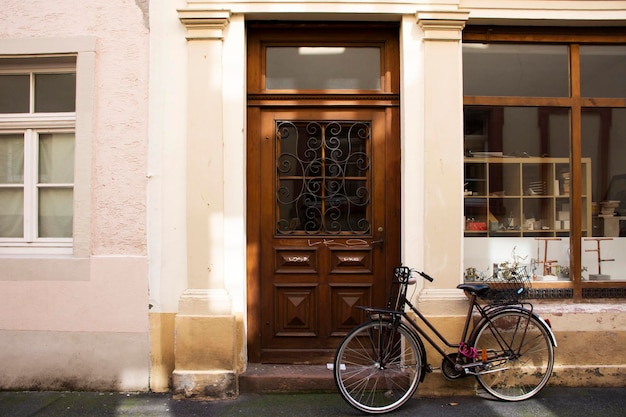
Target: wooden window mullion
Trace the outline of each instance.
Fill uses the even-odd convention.
[[[582,154],[581,143],[582,119],[580,73],[580,48],[578,44],[571,44],[570,49],[570,83],[572,103],[570,121],[571,125],[570,144],[570,162],[571,188],[570,192],[571,206],[571,218],[575,220],[570,223],[570,253],[574,256],[570,256],[570,265],[571,277],[574,287],[574,300],[582,300],[581,278],[582,266],[582,224],[579,220],[582,216],[582,169],[581,162]]]

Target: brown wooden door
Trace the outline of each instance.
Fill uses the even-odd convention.
[[[257,129],[253,128],[250,136],[249,153],[258,157],[258,192],[250,192],[249,208],[254,212],[258,211],[258,244],[249,252],[257,255],[259,283],[251,290],[260,308],[251,307],[258,315],[249,315],[258,334],[256,350],[251,356],[270,363],[326,363],[331,359],[342,336],[365,319],[364,314],[354,307],[361,305],[385,305],[388,288],[387,274],[399,261],[399,139],[397,135],[395,109],[321,109],[259,110],[251,120],[258,120]],[[250,187],[257,181],[252,174]]]

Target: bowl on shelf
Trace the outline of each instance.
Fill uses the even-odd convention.
[[[600,215],[611,216],[615,214],[615,210],[618,206],[619,208],[620,201],[618,200],[609,200],[611,201],[606,201],[600,202]]]
[[[486,222],[471,222],[471,221],[467,223],[467,229],[473,231],[485,231],[487,230],[487,226]]]

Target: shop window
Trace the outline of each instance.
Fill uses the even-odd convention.
[[[595,286],[624,288],[626,281],[626,174],[622,162],[626,154],[626,86],[623,75],[626,71],[626,45],[620,44],[608,32],[603,42],[586,43],[584,32],[566,44],[562,36],[534,31],[516,37],[520,30],[489,32],[489,43],[478,28],[466,28],[463,50],[465,175],[464,179],[465,253],[464,262],[469,280],[492,276],[499,265],[525,264],[535,282],[536,294],[558,294],[555,298],[566,297],[580,298],[596,293]],[[546,291],[551,288],[571,288],[571,291]],[[624,290],[603,293],[623,294]]]

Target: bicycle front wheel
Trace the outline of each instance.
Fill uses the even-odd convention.
[[[497,398],[508,401],[518,401],[530,398],[539,392],[546,384],[551,376],[554,360],[554,350],[550,335],[543,324],[527,311],[508,311],[498,312],[477,329],[474,346],[482,357],[483,364],[477,371],[477,380],[486,391]]]
[[[385,321],[370,321],[356,328],[347,335],[338,347],[334,363],[334,379],[341,396],[352,406],[361,411],[373,414],[386,413],[399,407],[412,397],[420,381],[422,369],[422,359],[420,346],[412,332],[406,326]]]

